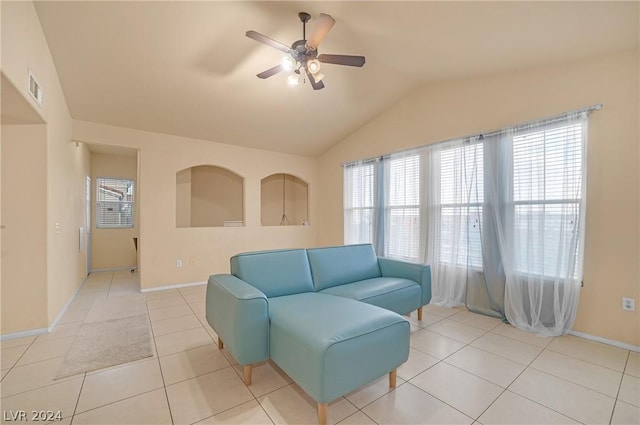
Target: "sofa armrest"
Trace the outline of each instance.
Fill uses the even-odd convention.
[[[247,365],[269,359],[269,319],[267,298],[261,291],[242,280],[230,274],[217,274],[209,277],[207,286],[206,299],[206,317],[209,324],[223,341],[227,349],[241,365]]]
[[[431,299],[431,275],[430,266],[427,265],[411,263],[382,257],[378,257],[378,261],[381,273],[383,277],[397,277],[412,280],[420,284],[421,288],[421,305],[425,305],[429,303]]]

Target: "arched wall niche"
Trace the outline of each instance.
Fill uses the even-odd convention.
[[[308,183],[301,179],[293,175],[285,173],[278,173],[266,177],[261,180],[261,225],[266,226],[293,225],[305,225],[309,224],[308,211]]]
[[[244,178],[230,170],[222,167],[210,165],[198,165],[178,171],[176,175],[176,227],[219,227],[244,226]]]

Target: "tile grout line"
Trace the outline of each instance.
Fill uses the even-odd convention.
[[[622,381],[624,380],[624,374],[625,376],[624,370],[621,375],[620,381],[615,399],[612,410],[611,415],[609,420],[609,424],[611,424],[613,420],[613,418],[618,401],[622,385]],[[625,366],[624,369],[625,371],[629,362],[631,354],[629,350],[627,353],[627,358],[625,362]]]
[[[531,369],[545,374],[556,378],[569,383],[575,385],[593,392],[598,394],[615,400],[618,396],[613,396],[604,393],[598,390],[591,388],[579,383],[574,382],[566,378],[559,376],[554,375],[547,371],[539,369],[534,366],[530,366],[526,369],[532,368]],[[621,380],[624,375],[625,374],[621,373]],[[615,373],[620,373],[619,371]]]
[[[608,398],[612,398],[612,397],[592,389],[573,382],[558,376],[552,375],[547,372],[539,370],[532,366],[533,362],[548,348],[545,348],[536,356],[526,368],[518,377],[528,370],[531,369],[552,377],[556,378],[569,383],[586,389]],[[564,413],[560,412],[555,409],[545,405],[539,402],[528,397],[511,390],[508,388],[515,382],[516,378],[509,386],[506,390],[508,390],[514,394],[552,411],[579,423],[583,423],[583,422]],[[617,397],[614,401],[614,408],[617,400]],[[612,413],[613,415],[613,408]]]
[[[472,423],[477,421],[477,419],[485,412],[483,411],[478,417],[478,418],[474,418],[464,412],[432,394],[411,382],[415,378],[423,373],[441,363],[445,363],[451,366],[456,367],[446,362],[446,359],[450,357],[459,352],[465,348],[471,346],[471,344],[477,340],[492,331],[486,331],[481,335],[480,335],[468,343],[467,343],[460,348],[454,351],[440,360],[435,364],[426,369],[406,382],[410,384],[421,391],[438,400],[467,417],[472,419]],[[449,337],[448,338],[458,342],[462,342]],[[463,371],[472,375],[477,376],[475,375],[463,370]],[[502,392],[494,401],[502,395]],[[478,377],[488,382],[486,379]],[[436,332],[433,333],[443,336]],[[487,409],[491,406],[492,402]],[[457,369],[461,370],[463,369],[458,368]]]
[[[549,351],[558,354],[588,363],[605,369],[619,373],[625,373],[624,370],[626,367],[628,356],[630,350],[624,350],[627,351],[627,359],[625,359],[625,366],[624,366],[622,371],[618,370],[612,368],[598,363],[578,357],[559,351],[549,348],[548,349]],[[544,349],[547,350],[547,348]]]
[[[445,401],[434,395],[425,390],[420,387],[409,381],[408,381],[404,383],[409,384],[416,389],[429,396],[439,401],[452,409],[453,409],[466,417],[470,419],[474,422],[477,421],[471,416],[470,416],[459,409],[453,406]]]
[[[80,387],[80,391],[79,391],[75,406],[74,407],[73,412],[71,416],[70,425],[72,425],[74,420],[79,403],[79,402],[82,392],[86,378],[87,374],[87,372],[83,373],[83,379],[82,383]]]
[[[536,359],[544,352],[546,348],[543,348],[525,367],[503,390],[481,413],[475,420],[476,421],[489,409],[495,404],[495,403],[504,393],[508,391],[511,385],[523,374],[528,370]],[[531,401],[553,411],[562,415],[563,414],[557,411],[534,401],[530,400]],[[511,392],[525,398],[519,394]],[[567,415],[563,415],[564,416],[568,417]]]
[[[149,319],[149,324],[151,328],[151,338],[153,339],[153,343],[155,348],[156,359],[161,376],[164,391],[171,422],[172,425],[175,424],[172,411],[171,406],[168,395],[166,382],[165,381],[161,363],[160,360],[160,356],[158,351],[156,339],[153,330],[153,325],[150,317],[150,313],[146,298],[145,299],[145,306],[147,310],[147,315]]]
[[[506,391],[513,392],[509,390],[509,387],[525,372],[530,368],[532,363],[545,351],[553,339],[529,362],[529,364],[524,366],[526,367],[516,377],[489,405],[478,417],[474,419],[465,413],[441,399],[430,393],[424,390],[411,382],[411,380],[407,381],[412,385],[418,389],[435,398],[466,416],[470,418],[476,423],[479,419]],[[416,376],[417,376],[425,372],[435,366],[439,363],[443,362],[458,369],[484,380],[491,383],[491,382],[485,379],[463,369],[457,368],[456,366],[446,362],[446,359],[450,357],[456,353],[469,346],[482,350],[480,348],[471,346],[473,342],[485,335],[492,332],[497,326],[491,330],[486,331],[486,332],[464,346],[445,357],[438,362]],[[575,420],[577,420],[568,416],[549,407],[521,395],[517,393],[513,393],[528,400],[545,408],[553,411],[565,417]],[[516,339],[501,335],[507,338],[538,348],[540,347]],[[487,352],[489,351],[481,350],[488,353],[496,355],[495,353]],[[452,339],[454,338],[446,337]],[[569,382],[573,383],[570,381],[566,381]],[[579,385],[574,383],[572,384]],[[536,370],[538,369],[532,368]],[[414,377],[410,379],[414,379]]]
[[[75,413],[74,416],[81,415],[93,411],[118,403],[140,396],[159,390],[162,387],[157,387],[140,393],[123,398],[115,400],[109,402],[86,410],[81,412]],[[84,380],[83,383],[84,386]]]
[[[4,380],[17,365],[17,364],[31,347],[35,342],[37,338],[37,336],[28,344],[26,349],[24,351],[8,369],[6,373],[2,378],[0,382],[4,381]],[[1,396],[0,396],[0,398],[5,398]],[[6,347],[9,348],[13,348],[11,347]],[[41,361],[45,361],[47,360],[43,360]]]

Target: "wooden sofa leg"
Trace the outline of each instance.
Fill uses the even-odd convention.
[[[417,314],[418,320],[422,320],[423,312],[423,308],[421,307],[420,306],[417,310],[418,316]]]
[[[317,407],[318,425],[326,425],[327,423],[327,403],[319,403],[318,402]]]
[[[389,374],[389,388],[396,388],[397,374],[397,369],[393,369]]]
[[[221,338],[219,336],[218,338],[218,347],[219,349],[223,349],[224,348],[224,344]]]
[[[246,365],[243,367],[244,377],[244,381],[246,386],[250,386],[251,385],[252,371],[252,366],[250,365]]]

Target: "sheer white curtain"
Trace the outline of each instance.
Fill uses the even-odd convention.
[[[575,318],[581,282],[584,247],[585,182],[586,170],[586,112],[581,112],[468,140],[457,140],[428,147],[426,200],[427,226],[427,261],[432,267],[432,302],[444,306],[466,305],[470,310],[506,317],[514,326],[541,335],[559,335],[569,330]]]
[[[586,167],[586,144],[587,122],[584,111],[554,122],[532,125],[505,133],[500,139],[501,163],[503,180],[495,179],[495,194],[501,194],[505,199],[492,199],[488,201],[503,205],[496,209],[500,250],[506,281],[504,305],[506,317],[514,326],[543,336],[563,334],[571,328],[575,318],[582,277],[584,246]]]
[[[471,282],[482,278],[482,226],[483,192],[483,143],[467,140],[457,140],[431,147],[428,152],[426,180],[427,230],[427,263],[431,265],[432,279],[432,303],[449,307],[465,304],[467,285]]]

